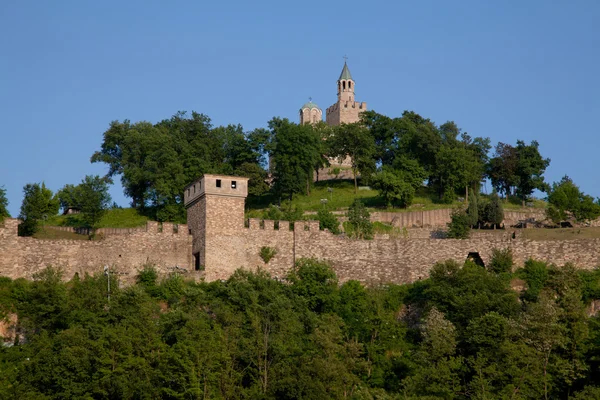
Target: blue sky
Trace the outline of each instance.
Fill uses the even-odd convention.
[[[112,120],[155,121],[167,118],[179,110],[196,111],[209,115],[215,125],[241,123],[247,130],[264,126],[274,115],[297,120],[298,109],[310,97],[324,109],[336,101],[336,82],[346,53],[356,85],[356,100],[367,102],[369,108],[390,116],[400,116],[404,110],[412,110],[440,124],[451,119],[472,136],[489,136],[493,143],[539,140],[542,154],[553,159],[545,178],[554,182],[567,173],[585,192],[600,197],[596,162],[600,145],[597,118],[600,107],[600,3],[596,1],[451,1],[343,1],[302,2],[274,1],[54,1],[0,0],[0,111],[1,123],[0,184],[7,188],[11,215],[18,215],[24,184],[44,181],[54,191],[69,183],[78,183],[87,174],[104,174],[106,167],[88,162],[90,157],[101,146],[102,135]],[[118,184],[110,192],[119,205],[129,204]]]

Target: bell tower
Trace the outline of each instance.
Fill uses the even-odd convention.
[[[337,95],[338,99],[336,103],[326,109],[326,120],[327,124],[333,126],[340,125],[343,123],[352,123],[360,121],[360,113],[367,110],[367,106],[366,102],[357,102],[355,99],[355,82],[351,74],[346,61],[345,62],[342,71],[337,81]]]

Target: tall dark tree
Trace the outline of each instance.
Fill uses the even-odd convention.
[[[517,154],[517,160],[516,174],[517,178],[516,191],[517,196],[521,199],[523,204],[536,189],[545,192],[550,188],[544,181],[543,175],[550,162],[549,158],[544,159],[539,152],[539,142],[533,141],[528,146],[524,142],[519,140],[515,149]]]
[[[491,181],[492,185],[499,193],[503,193],[506,198],[512,194],[512,188],[516,186],[518,182],[517,170],[518,162],[518,155],[515,147],[504,143],[500,142],[496,145],[494,155],[490,160],[486,167],[486,175]]]
[[[23,220],[19,228],[21,235],[30,236],[34,234],[39,230],[39,224],[49,217],[56,215],[59,209],[59,202],[58,198],[53,196],[53,192],[45,186],[44,182],[40,183],[26,184],[23,189],[24,196],[20,211],[19,218]]]
[[[287,119],[274,118],[268,123],[271,130],[271,140],[268,146],[274,182],[275,193],[279,196],[291,199],[295,193],[300,193],[304,191],[309,194],[314,168],[321,156],[322,144],[318,132],[310,125],[299,125],[291,122]]]

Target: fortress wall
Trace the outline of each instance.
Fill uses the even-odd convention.
[[[397,227],[420,227],[424,226],[437,227],[444,227],[451,221],[452,208],[422,211],[400,212],[371,212],[371,221],[376,221],[391,224]],[[505,226],[515,225],[518,221],[530,218],[540,221],[545,219],[545,214],[543,210],[532,210],[528,211],[524,211],[504,210],[505,217],[504,222]]]
[[[261,224],[260,219],[250,219],[248,228],[234,233],[210,235],[206,238],[207,265],[205,276],[207,280],[227,279],[237,269],[241,267],[252,269],[263,268],[269,271],[271,275],[280,277],[284,276],[294,264],[294,240],[295,232],[290,229],[290,223],[286,221],[280,221],[278,231],[274,227],[274,221],[266,220]],[[266,265],[259,254],[262,247],[269,247],[276,250],[276,254]],[[300,224],[297,223],[295,228],[299,229]]]
[[[104,265],[112,266],[119,272],[123,281],[133,282],[138,270],[146,263],[154,263],[161,273],[171,272],[175,266],[191,271],[192,265],[191,236],[187,233],[187,225],[180,225],[179,233],[174,233],[172,229],[159,232],[159,225],[155,222],[148,222],[147,231],[140,231],[127,235],[111,236],[99,241],[75,240],[42,240],[26,237],[17,237],[16,228],[19,220],[6,220],[4,229],[0,229],[0,275],[14,278],[23,277],[29,279],[37,272],[49,265],[63,268],[65,278],[69,279],[76,273],[82,274],[102,271]]]

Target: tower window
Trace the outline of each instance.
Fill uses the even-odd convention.
[[[352,83],[350,82],[348,82],[348,88],[351,89],[352,85]]]
[[[231,187],[232,189],[236,189],[237,185],[236,186],[236,181],[231,181]]]
[[[217,179],[216,182],[216,186],[217,188],[221,188],[221,179]]]
[[[347,89],[346,88],[346,84],[345,80],[342,84],[343,90]]]

